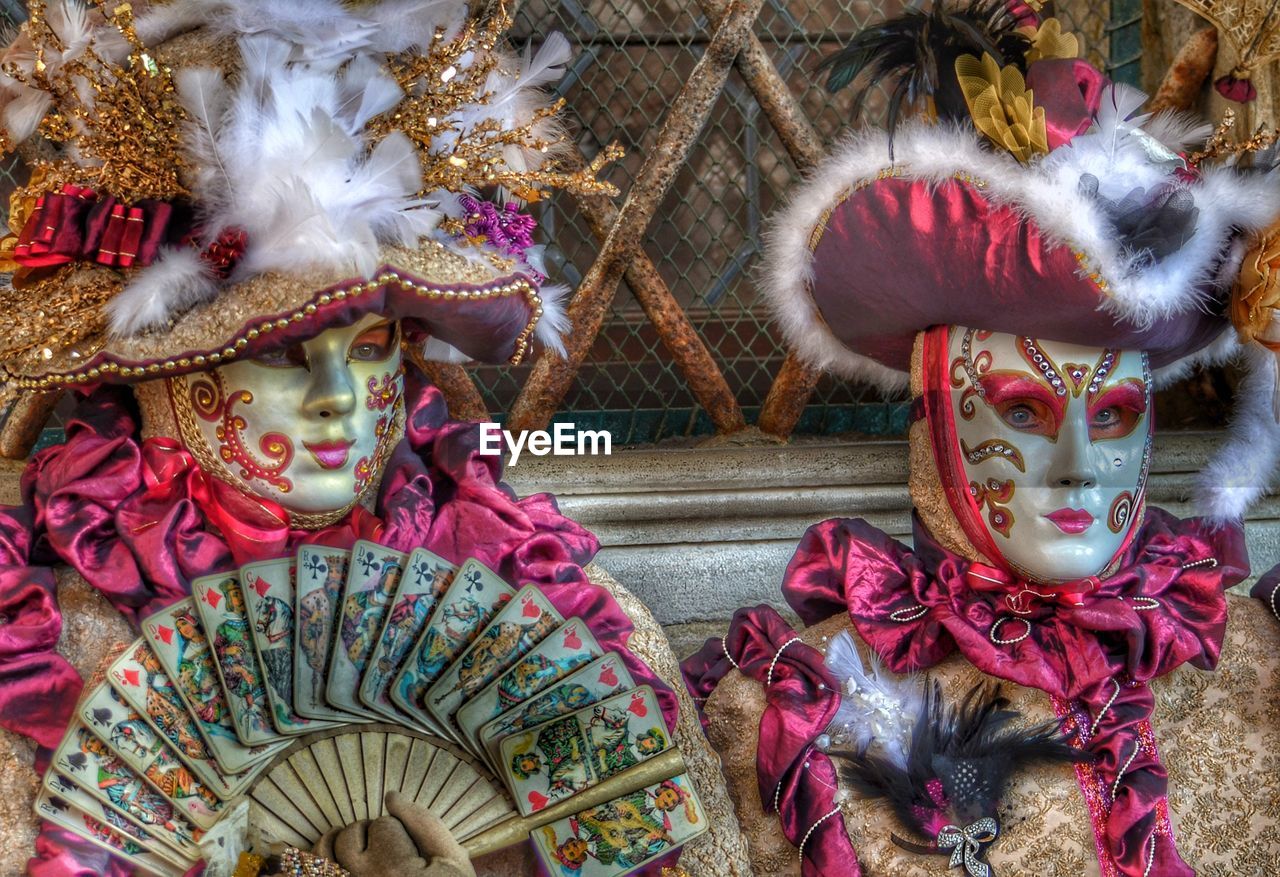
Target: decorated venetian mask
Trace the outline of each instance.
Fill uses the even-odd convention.
[[[1149,462],[1152,394],[1149,367],[1143,352],[1094,348],[959,327],[932,329],[926,341],[926,367],[940,371],[929,384],[939,389],[930,408],[934,452],[952,506],[978,550],[1030,581],[1063,582],[1101,575],[1126,546],[1141,511]]]
[[[203,373],[172,379],[168,387],[184,440],[205,470],[250,492],[274,500],[295,516],[329,516],[349,510],[377,478],[398,430],[403,386],[398,324],[370,314],[352,326],[329,329],[311,339],[262,358],[232,363]]]

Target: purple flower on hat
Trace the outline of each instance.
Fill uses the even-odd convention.
[[[465,195],[460,198],[460,202],[466,212],[464,231],[467,236],[473,238],[483,238],[503,254],[523,258],[526,250],[534,246],[533,233],[537,226],[537,221],[532,215],[521,213],[514,203],[509,202],[500,210],[491,202],[478,200]]]

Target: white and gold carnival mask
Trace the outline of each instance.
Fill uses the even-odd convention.
[[[262,358],[237,362],[197,374],[171,379],[168,388],[184,441],[205,470],[249,492],[275,501],[295,516],[330,516],[349,510],[378,478],[400,426],[403,384],[398,325],[372,314],[350,326],[329,329],[309,340]]]
[[[1143,352],[1094,348],[953,326],[946,331],[946,375],[949,403],[939,408],[950,428],[950,467],[940,467],[945,481],[948,468],[963,478],[963,485],[953,484],[948,489],[967,492],[968,511],[984,530],[988,549],[1013,572],[1034,582],[1064,582],[1101,575],[1127,544],[1143,502],[1150,452],[1152,389],[1147,357]]]

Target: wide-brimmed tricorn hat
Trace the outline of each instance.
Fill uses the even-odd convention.
[[[1219,518],[1237,517],[1268,485],[1280,443],[1272,399],[1276,366],[1270,353],[1244,341],[1255,333],[1232,326],[1230,297],[1241,265],[1257,263],[1265,233],[1280,216],[1280,177],[1258,162],[1247,169],[1236,154],[1221,164],[1211,160],[1225,149],[1222,134],[1180,114],[1144,114],[1144,94],[1111,81],[1075,55],[1078,46],[1050,19],[1040,23],[1023,8],[995,0],[973,0],[917,11],[867,30],[828,62],[836,87],[866,75],[871,83],[896,78],[890,107],[913,101],[928,106],[927,118],[850,134],[790,197],[789,205],[771,219],[761,284],[787,341],[803,359],[820,368],[895,392],[906,389],[915,335],[934,325],[958,325],[1093,346],[1145,350],[1159,383],[1167,384],[1195,364],[1224,361],[1246,350],[1257,374],[1241,388],[1235,435],[1203,475],[1202,509]],[[1269,283],[1270,266],[1257,264]]]
[[[517,204],[557,187],[588,194],[613,191],[595,175],[617,153],[611,147],[587,168],[561,169],[566,134],[539,87],[561,75],[570,47],[558,34],[521,58],[500,48],[509,19],[501,6],[473,19],[464,0],[393,0],[347,4],[334,0],[173,0],[167,3],[37,0],[0,65],[0,144],[26,158],[32,179],[12,197],[11,233],[0,246],[12,283],[0,293],[12,322],[0,340],[0,377],[11,391],[143,380],[194,371],[288,344],[373,312],[405,321],[406,337],[425,343],[426,357],[518,362],[534,341],[559,348],[565,288],[547,285],[533,221]],[[484,201],[482,190],[507,203]]]

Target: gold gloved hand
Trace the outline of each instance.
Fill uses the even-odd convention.
[[[314,850],[315,854],[333,860],[355,877],[475,877],[475,872],[466,853],[440,819],[397,793],[389,792],[385,800],[388,815],[372,820],[360,821],[328,833],[321,838]]]

